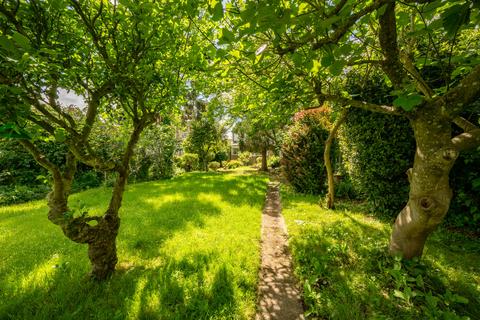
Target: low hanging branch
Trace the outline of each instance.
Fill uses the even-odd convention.
[[[328,192],[326,198],[326,205],[328,209],[334,209],[334,200],[335,190],[333,170],[331,160],[331,146],[339,128],[345,120],[348,113],[348,109],[344,109],[341,113],[330,132],[328,137],[325,143],[324,156],[324,161],[327,173],[328,188]]]

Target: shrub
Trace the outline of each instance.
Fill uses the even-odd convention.
[[[243,164],[240,161],[236,160],[231,160],[227,162],[226,161],[225,167],[228,169],[234,169],[239,167]]]
[[[199,164],[199,157],[197,154],[191,153],[184,153],[184,154],[180,156],[177,160],[178,166],[187,172],[193,171],[194,170],[198,170]]]
[[[477,169],[480,168],[480,149],[467,152],[461,153],[450,173],[450,181],[454,194],[449,211],[446,217],[446,223],[451,226],[458,228],[467,228],[477,233],[480,233],[480,171]]]
[[[174,153],[177,147],[177,142],[175,134],[175,128],[170,125],[164,125],[158,124],[146,129],[141,138],[136,149],[135,156],[132,160],[131,173],[135,180],[154,180],[170,178],[174,175]]]
[[[13,186],[0,186],[0,206],[21,203],[45,198],[48,193],[51,189],[46,185],[36,185],[32,186],[18,185]]]
[[[208,167],[210,170],[217,171],[220,167],[220,163],[216,161],[213,161],[209,163]]]
[[[297,192],[313,194],[320,194],[325,188],[325,172],[323,160],[324,143],[328,135],[327,127],[328,123],[327,118],[328,110],[324,108],[301,112],[296,115],[294,124],[290,127],[284,139],[282,150],[283,157],[282,162],[286,178]]]
[[[356,193],[367,200],[369,205],[377,212],[389,214],[393,216],[398,214],[408,199],[409,184],[406,172],[412,165],[415,149],[415,143],[412,130],[407,119],[360,110],[350,110],[345,122],[340,129],[339,138],[344,167],[349,176]]]
[[[250,165],[251,163],[251,158],[252,156],[250,152],[246,151],[239,153],[238,160],[244,165]]]
[[[217,162],[219,162],[220,166],[222,166],[224,161],[227,161],[228,159],[228,155],[226,151],[219,151],[215,153],[213,160]]]
[[[268,167],[275,168],[281,167],[280,166],[280,157],[276,156],[272,156],[267,159],[267,160]],[[260,160],[261,162],[261,157]]]
[[[91,188],[100,186],[102,182],[100,177],[98,173],[92,170],[81,172],[80,172],[76,174],[73,182],[72,189],[73,192],[76,192],[84,190]]]

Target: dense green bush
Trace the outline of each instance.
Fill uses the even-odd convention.
[[[407,119],[355,109],[350,111],[339,133],[340,146],[342,154],[343,163],[355,190],[359,196],[365,198],[376,212],[394,215],[400,211],[408,199],[409,184],[406,172],[411,166],[415,150],[415,143],[412,130]]]
[[[175,134],[175,127],[168,125],[155,125],[146,129],[138,143],[134,157],[131,163],[131,174],[137,181],[148,180],[154,180],[170,178],[174,175],[174,154],[177,147],[177,142]]]
[[[228,169],[234,169],[239,167],[243,164],[240,161],[236,160],[231,160],[227,162],[226,161],[225,167]]]
[[[267,163],[268,167],[272,168],[276,168],[280,167],[280,161],[281,161],[280,157],[276,156],[271,156],[267,159]]]
[[[184,154],[177,158],[177,166],[181,168],[187,172],[198,170],[199,166],[199,157],[197,154],[191,153],[184,153]]]
[[[313,194],[319,194],[325,190],[325,170],[323,160],[324,144],[328,134],[326,117],[327,119],[328,110],[324,109],[319,109],[315,110],[305,111],[296,115],[295,121],[288,131],[284,139],[282,150],[282,163],[285,175],[287,179],[297,192]]]
[[[446,218],[448,224],[455,227],[466,227],[480,234],[480,149],[462,153],[453,167],[450,175],[452,188],[454,193],[449,212]]]
[[[216,152],[214,156],[213,161],[219,162],[220,166],[223,167],[223,162],[228,160],[228,155],[226,151],[222,150],[217,152]]]
[[[75,176],[75,178],[73,182],[72,189],[73,192],[77,192],[91,188],[97,187],[101,185],[102,183],[102,179],[101,175],[93,170],[87,170],[89,171],[78,172]]]
[[[220,163],[216,161],[213,161],[209,163],[208,167],[210,170],[217,171],[220,167]]]
[[[19,203],[27,202],[33,200],[44,199],[50,190],[49,186],[42,184],[38,185],[4,185],[0,186],[0,206]]]
[[[243,151],[245,152],[241,152],[238,156],[238,160],[244,165],[249,165],[251,164],[251,160],[252,156],[251,152],[247,151]]]

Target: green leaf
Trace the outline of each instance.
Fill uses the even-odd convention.
[[[468,2],[462,5],[457,4],[447,9],[441,14],[442,22],[444,28],[448,37],[451,39],[455,36],[462,25],[468,23],[470,16],[470,8]]]
[[[220,42],[221,40],[222,44],[232,43],[235,37],[233,33],[234,32],[232,32],[226,28],[222,28],[221,31],[221,35]]]
[[[334,76],[338,76],[342,73],[344,66],[344,62],[340,60],[338,60],[334,62],[329,68],[330,73]]]
[[[408,95],[402,95],[397,98],[393,101],[393,105],[397,107],[401,107],[403,109],[408,112],[413,110],[415,106],[417,106],[421,104],[423,100],[422,96],[417,94],[412,94]]]
[[[398,290],[394,290],[394,296],[403,300],[406,300],[406,296],[405,298],[404,292],[403,294],[402,292]]]
[[[15,32],[12,34],[12,38],[15,42],[16,43],[25,50],[29,50],[31,48],[29,39],[23,35],[17,32]]]
[[[0,126],[0,138],[13,139],[30,139],[28,132],[14,124],[9,123]]]
[[[321,60],[321,65],[326,68],[330,67],[334,62],[334,60],[335,60],[333,55],[328,54],[328,55],[323,56]]]
[[[222,19],[224,15],[224,12],[222,2],[220,1],[212,0],[214,1],[210,1],[212,17],[213,22],[214,21],[218,21]]]
[[[64,142],[66,139],[66,133],[65,129],[61,128],[57,128],[54,133],[55,138],[57,142]]]

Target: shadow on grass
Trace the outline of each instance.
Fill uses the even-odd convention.
[[[95,282],[82,277],[69,267],[58,268],[48,280],[48,285],[31,287],[23,294],[12,297],[8,304],[0,305],[0,319],[51,319],[55,318],[76,319],[205,319],[215,318],[226,319],[235,316],[238,297],[235,297],[235,277],[229,266],[225,264],[218,265],[215,256],[211,254],[198,253],[180,260],[164,257],[167,262],[160,267],[150,268],[137,267],[118,271],[109,281],[102,283]]]
[[[15,228],[16,236],[5,239],[10,256],[6,261],[8,265],[0,270],[4,275],[0,280],[0,319],[50,319],[54,318],[137,319],[204,319],[217,318],[226,319],[238,316],[238,295],[255,289],[243,287],[243,276],[238,274],[238,266],[231,267],[232,262],[216,256],[215,251],[205,253],[199,250],[179,260],[160,250],[165,240],[189,226],[202,229],[207,218],[221,215],[224,209],[215,201],[219,200],[229,206],[255,206],[259,208],[259,215],[265,189],[265,179],[249,176],[232,176],[215,173],[191,173],[168,181],[152,182],[129,185],[121,211],[122,222],[119,237],[119,249],[144,259],[155,258],[154,268],[145,264],[123,267],[108,281],[100,284],[87,280],[85,275],[88,268],[85,246],[80,246],[63,237],[60,230],[49,222],[42,207],[33,213],[27,208],[19,210],[29,217],[11,217],[8,228]],[[108,189],[95,189],[74,196],[92,208],[101,208],[109,201]],[[53,253],[58,253],[63,261],[55,265],[51,260]],[[22,284],[24,280],[32,278],[31,283]]]
[[[457,319],[456,315],[467,316],[474,320],[480,313],[479,290],[471,280],[442,271],[449,268],[457,272],[465,269],[468,264],[465,260],[470,257],[464,254],[452,255],[447,248],[429,248],[429,254],[421,261],[401,261],[387,254],[387,246],[389,235],[389,227],[377,228],[370,224],[371,217],[362,217],[345,211],[341,212],[336,211],[337,219],[330,216],[322,223],[322,218],[316,218],[313,223],[305,222],[290,240],[296,271],[304,286],[304,298],[308,314],[315,319]],[[307,197],[291,197],[287,195],[289,210],[295,210],[297,204],[303,209],[316,204],[315,199]],[[479,256],[470,260],[470,267],[475,266]],[[474,244],[469,241],[467,248]],[[446,235],[437,235],[441,238]]]

